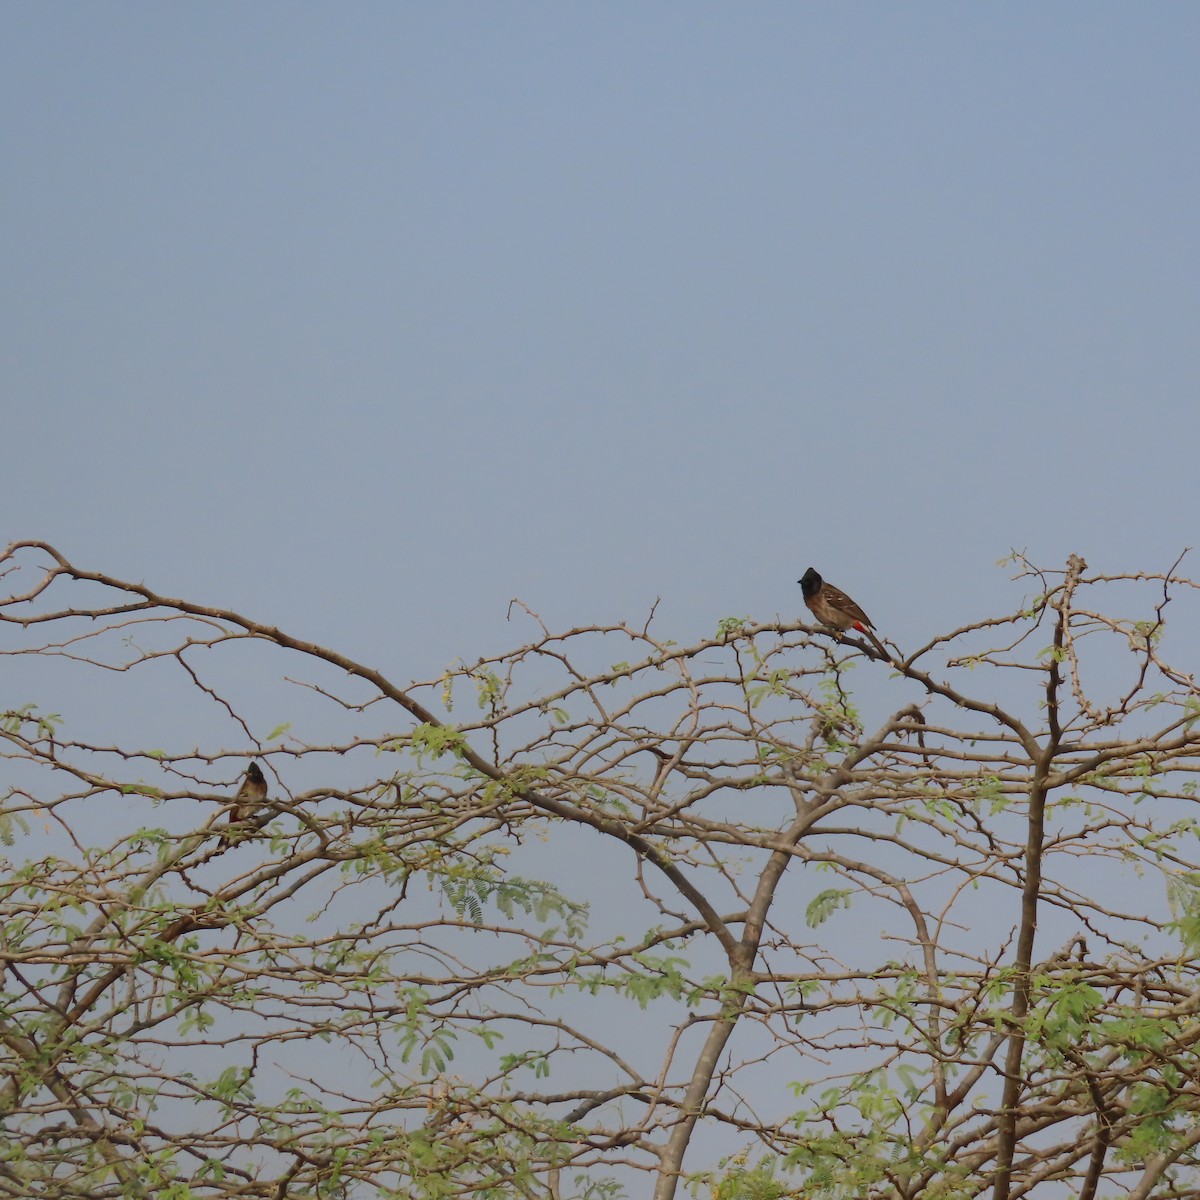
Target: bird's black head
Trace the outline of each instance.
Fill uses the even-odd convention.
[[[806,598],[812,596],[820,590],[823,582],[822,578],[813,568],[809,567],[805,572],[801,579],[797,581],[801,586],[803,594]]]
[[[246,772],[246,778],[255,784],[265,783],[265,778],[256,762],[251,762]]]

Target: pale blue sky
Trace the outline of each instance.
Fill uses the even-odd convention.
[[[519,595],[556,625],[641,616],[662,596],[660,635],[692,641],[728,614],[798,613],[798,574],[811,563],[852,594],[901,646],[1012,604],[1016,593],[993,563],[1015,545],[1049,567],[1078,550],[1098,569],[1165,569],[1196,536],[1200,261],[1200,7],[1109,4],[202,4],[6,5],[0,11],[5,289],[0,377],[4,400],[3,540],[44,536],[77,561],[205,602],[228,604],[378,663],[400,679],[501,649],[526,631],[504,625],[508,599]]]
[[[557,627],[644,617],[659,596],[658,636],[692,643],[728,615],[802,614],[798,577],[810,563],[851,594],[902,648],[1016,604],[1023,590],[994,564],[1014,546],[1050,568],[1081,552],[1096,570],[1165,570],[1197,534],[1200,355],[1200,6],[1093,3],[220,3],[0,3],[3,482],[0,540],[45,537],[78,563],[262,619],[380,666],[399,683],[520,643],[533,627],[504,617],[517,595]],[[9,699],[67,713],[73,735],[101,744],[253,752],[227,715],[176,678],[140,672],[74,688],[64,663],[6,658]],[[567,835],[522,851],[534,872],[563,873],[579,898],[610,897],[638,866],[625,847]],[[203,667],[260,718],[259,739],[312,701],[278,685],[279,660],[246,648]],[[281,790],[330,785],[333,768],[274,759]],[[819,937],[877,939],[878,909],[862,904]],[[821,880],[794,870],[780,895],[799,914]],[[902,693],[862,664],[868,714]],[[1057,913],[1043,920],[1042,945],[1062,942]],[[619,905],[596,904],[596,925],[626,918]],[[983,930],[1009,916],[980,908]],[[620,1036],[659,1037],[635,1021]]]

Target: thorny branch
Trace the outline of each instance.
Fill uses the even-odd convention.
[[[949,1190],[1010,1200],[1050,1181],[1092,1198],[1102,1188],[1196,1194],[1200,1005],[1191,983],[1200,932],[1200,866],[1192,849],[1200,704],[1191,669],[1170,659],[1172,629],[1195,613],[1196,585],[1176,575],[1091,577],[1075,558],[1059,578],[1019,561],[1039,590],[1032,603],[935,638],[907,658],[794,623],[723,622],[713,637],[678,646],[641,624],[580,627],[558,635],[516,601],[536,631],[528,644],[412,685],[257,619],[79,568],[43,542],[14,543],[0,561],[0,656],[69,667],[75,710],[56,718],[14,696],[0,719],[5,776],[0,1111],[12,1148],[0,1171],[0,1196],[148,1196],[185,1181],[193,1196],[439,1195],[610,1196],[619,1187],[669,1200],[685,1179],[715,1195],[786,1194],[906,1200]],[[176,689],[155,734],[103,733],[137,679]],[[284,726],[240,693],[234,667],[254,645],[275,654]],[[273,785],[268,808],[224,843],[221,819],[249,759],[261,760]],[[1088,685],[1089,656],[1104,640],[1125,655],[1126,677]],[[1128,616],[1128,587],[1151,586],[1144,620]],[[1107,590],[1120,586],[1124,616],[1104,616]],[[1040,934],[1069,949],[1036,962]],[[1048,622],[1053,642],[1039,657],[1032,634]]]

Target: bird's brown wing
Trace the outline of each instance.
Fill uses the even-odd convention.
[[[874,628],[873,624],[863,610],[845,593],[839,589],[828,584],[824,584],[821,589],[820,596],[827,604],[843,613],[855,622],[859,622],[867,628]]]

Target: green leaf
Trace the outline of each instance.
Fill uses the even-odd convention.
[[[822,924],[838,909],[849,908],[852,891],[848,889],[828,889],[818,894],[807,906],[805,920],[809,928],[816,928]]]

